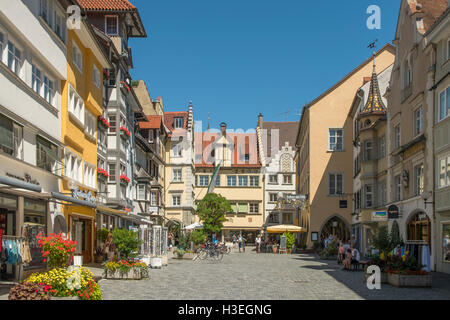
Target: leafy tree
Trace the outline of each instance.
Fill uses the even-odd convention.
[[[133,258],[136,254],[141,243],[138,237],[137,233],[131,230],[123,229],[113,229],[113,237],[112,241],[116,248],[119,254],[121,259],[126,259]]]
[[[393,248],[397,247],[398,245],[403,246],[404,244],[402,237],[400,235],[399,227],[397,222],[394,222],[391,229],[390,239],[392,247]]]
[[[381,252],[385,252],[385,253],[389,252],[393,249],[391,239],[388,230],[387,226],[382,226],[378,228],[373,237],[373,246]]]
[[[283,234],[286,238],[286,247],[287,249],[291,249],[295,242],[295,237],[293,233],[286,232]]]
[[[226,221],[225,214],[232,211],[231,206],[227,199],[220,195],[215,193],[208,193],[199,203],[197,207],[196,214],[199,218],[203,225],[203,234],[216,234],[220,232],[223,226],[223,222]]]

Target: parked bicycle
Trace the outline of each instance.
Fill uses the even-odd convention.
[[[194,256],[194,260],[201,259],[199,260],[211,259],[217,261],[219,261],[223,259],[223,257],[224,253],[220,247],[210,243],[208,243],[201,248],[200,248],[196,251],[196,255]]]

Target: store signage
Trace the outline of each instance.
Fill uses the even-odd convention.
[[[390,205],[387,211],[388,215],[388,219],[398,219],[399,217],[399,210],[398,206],[394,205]]]
[[[36,185],[40,185],[38,181],[34,179],[28,174],[24,174],[24,177],[20,177],[10,173],[6,173],[7,176],[13,178],[29,183]]]
[[[92,203],[96,203],[96,199],[92,194],[90,191],[87,193],[80,190],[79,189],[77,186],[76,188],[72,190],[72,197],[78,199],[80,199],[91,202]]]
[[[387,212],[385,211],[376,211],[372,212],[372,220],[379,221],[383,221],[387,219]]]

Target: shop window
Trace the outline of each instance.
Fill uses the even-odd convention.
[[[29,199],[25,198],[24,201],[24,233],[29,243],[32,260],[26,268],[45,267],[45,263],[42,262],[41,250],[37,242],[36,236],[40,234],[46,234],[47,212],[47,202],[43,201]]]
[[[421,241],[429,245],[431,244],[431,224],[429,219],[425,212],[421,212],[414,215],[408,224],[407,235],[409,241]]]
[[[443,227],[443,261],[445,262],[449,262],[450,264],[450,223],[447,223],[442,225]]]

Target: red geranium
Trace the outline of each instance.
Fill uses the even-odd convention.
[[[131,182],[130,181],[130,178],[129,178],[124,174],[123,173],[120,177],[120,180],[125,181],[127,183]]]
[[[101,175],[107,178],[109,178],[109,173],[105,170],[101,168],[97,168],[97,171],[98,175]]]
[[[42,255],[44,257],[43,262],[47,262],[50,268],[64,267],[68,264],[69,259],[75,250],[76,242],[65,239],[62,237],[62,233],[56,234],[51,233],[49,237],[45,237],[41,234],[36,237],[40,240],[38,242],[41,249]]]
[[[130,131],[124,126],[121,126],[120,129],[120,131],[124,132],[129,138],[131,135]]]
[[[100,115],[98,118],[99,119],[101,123],[103,123],[106,127],[111,128],[111,127],[108,121],[107,120],[107,119]]]

